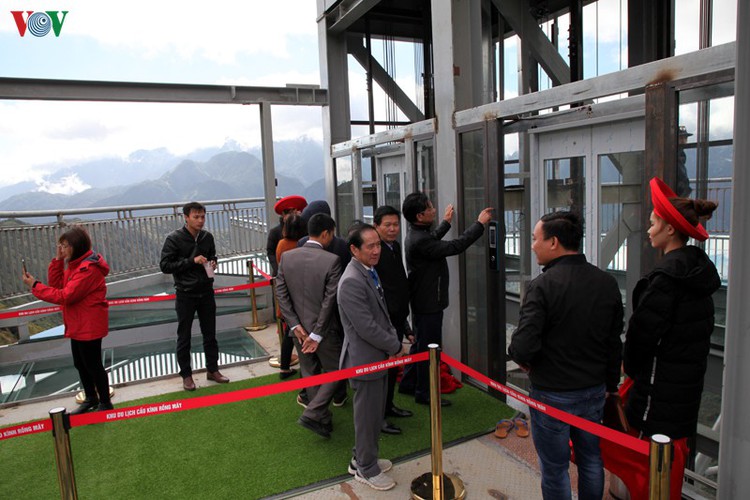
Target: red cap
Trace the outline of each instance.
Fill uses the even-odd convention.
[[[301,211],[307,206],[307,202],[305,198],[301,196],[297,195],[291,195],[280,199],[275,203],[274,210],[277,214],[282,215],[284,211],[294,209]]]
[[[668,199],[678,197],[661,179],[655,177],[650,180],[651,195],[655,214],[661,218],[681,232],[699,241],[705,241],[709,236],[706,230],[699,222],[697,226],[690,224]]]

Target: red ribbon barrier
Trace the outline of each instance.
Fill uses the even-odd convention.
[[[176,296],[174,293],[167,295],[159,295],[135,297],[108,300],[109,306],[118,306],[175,300]],[[24,310],[4,312],[0,313],[0,320],[12,318],[54,313],[61,311],[61,306],[51,306],[47,307]],[[214,289],[214,294],[221,294],[269,286],[270,286],[270,276],[269,279],[255,283],[224,287]]]
[[[33,421],[28,423],[8,427],[0,430],[0,441],[16,437],[24,436],[41,432],[52,431],[52,424],[50,419],[49,419]]]
[[[628,435],[565,412],[539,402],[491,379],[466,365],[443,353],[440,358],[449,365],[479,381],[537,410],[599,437],[617,443],[638,453],[647,456],[649,455],[649,443]]]
[[[225,393],[191,398],[187,399],[120,408],[107,411],[94,412],[71,416],[71,427],[144,417],[242,401],[287,392],[338,381],[413,363],[427,360],[429,353],[425,352],[384,361],[340,370],[300,379]]]
[[[284,382],[225,393],[157,403],[119,408],[107,411],[93,412],[70,416],[71,427],[73,427],[144,417],[243,401],[293,391],[377,372],[400,366],[428,360],[429,352],[424,352],[393,359]],[[610,441],[615,442],[642,455],[649,456],[649,444],[643,441],[541,403],[495,381],[444,353],[442,358],[447,364],[483,383],[535,409],[576,427]],[[51,420],[47,419],[0,429],[0,440],[51,430]]]
[[[251,264],[254,269],[258,271],[258,273],[262,276],[267,280],[269,280],[273,279],[273,277],[266,273],[261,269],[252,261],[251,260]]]
[[[19,317],[29,316],[52,313],[61,311],[61,306],[50,306],[46,307],[26,310],[5,312],[0,313],[0,320],[5,319]]]

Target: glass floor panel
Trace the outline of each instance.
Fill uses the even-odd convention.
[[[75,393],[81,390],[77,371],[73,365],[72,357],[60,357],[0,367],[0,403],[14,402],[56,394]],[[175,374],[179,372],[175,354],[176,334],[175,339],[107,349],[103,349],[104,364],[111,384],[120,384]],[[245,362],[266,356],[267,352],[241,327],[217,332],[220,354],[219,365]],[[192,338],[192,366],[194,370],[206,368],[201,336]]]

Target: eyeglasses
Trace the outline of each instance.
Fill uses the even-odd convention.
[[[71,246],[66,242],[62,242],[58,245],[62,248],[68,248]]]

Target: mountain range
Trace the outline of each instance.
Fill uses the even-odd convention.
[[[73,180],[79,185],[91,187],[75,194],[62,194],[40,190],[37,183],[28,181],[0,188],[0,211],[44,210],[133,205],[194,200],[211,200],[258,197],[264,197],[262,161],[259,148],[242,151],[238,144],[231,141],[221,147],[197,150],[187,156],[174,156],[165,149],[135,151],[126,158],[105,158],[66,167],[44,178],[45,186],[53,186]],[[309,200],[325,198],[323,144],[308,138],[274,143],[274,160],[277,182],[277,195],[301,194]]]

